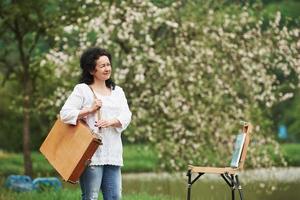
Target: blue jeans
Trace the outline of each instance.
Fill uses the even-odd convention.
[[[82,200],[98,200],[98,196],[100,189],[101,189],[103,197],[104,200],[117,200],[121,199],[121,166],[105,165],[97,166],[87,166],[80,178],[80,185],[82,193]]]

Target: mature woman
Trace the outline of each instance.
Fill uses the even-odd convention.
[[[103,145],[99,147],[93,156],[90,164],[83,173],[80,178],[80,183],[82,194],[82,200],[98,199],[98,195],[101,188],[104,200],[117,200],[121,198],[121,166],[123,166],[121,133],[127,128],[131,120],[131,115],[124,92],[121,87],[115,85],[111,78],[111,56],[106,50],[99,48],[90,48],[83,53],[80,60],[80,65],[82,70],[81,83],[76,85],[73,91],[65,103],[60,112],[60,117],[64,123],[72,124],[76,124],[79,119],[85,120],[89,127],[99,134],[102,139]],[[101,118],[97,119],[96,114],[99,110],[101,113]]]

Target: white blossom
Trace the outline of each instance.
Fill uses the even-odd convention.
[[[260,122],[258,110],[267,109],[277,103],[293,97],[293,91],[280,91],[280,82],[274,71],[279,70],[287,77],[294,72],[300,79],[299,56],[300,43],[298,38],[299,29],[290,30],[286,27],[280,28],[280,12],[264,31],[260,29],[263,20],[255,18],[245,7],[241,13],[234,15],[225,14],[223,25],[219,23],[214,10],[210,10],[201,23],[184,21],[180,23],[177,20],[178,11],[175,3],[165,8],[159,8],[149,1],[135,0],[136,5],[123,0],[119,5],[115,3],[99,2],[99,16],[85,23],[79,19],[74,27],[65,27],[66,34],[71,33],[77,26],[79,45],[77,49],[69,52],[66,45],[63,51],[54,48],[47,56],[47,60],[52,62],[55,66],[55,75],[59,78],[68,75],[68,78],[78,76],[80,69],[74,70],[75,63],[83,50],[92,45],[109,49],[117,66],[113,66],[113,77],[124,89],[134,116],[131,126],[130,133],[126,134],[130,141],[141,140],[147,140],[157,145],[162,167],[176,169],[185,168],[187,160],[204,164],[208,162],[203,149],[212,144],[215,149],[222,149],[221,156],[225,156],[231,151],[232,143],[229,136],[238,131],[235,126],[240,120],[253,121],[254,125],[254,136],[262,145],[270,143],[277,148],[275,143],[265,135],[268,130],[264,130]],[[255,166],[262,166],[271,165],[272,161],[266,151],[261,156],[255,156],[258,150],[254,148],[249,150],[250,163]],[[91,41],[87,35],[92,32],[96,34],[96,41]],[[300,86],[299,82],[288,85],[290,90]],[[59,98],[54,105],[59,105],[63,99]],[[62,37],[57,36],[56,41],[64,41]],[[54,95],[66,97],[58,92]]]

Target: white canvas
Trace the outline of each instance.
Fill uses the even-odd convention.
[[[235,143],[234,150],[232,155],[232,159],[230,165],[231,167],[236,168],[238,167],[243,147],[246,136],[246,134],[245,133],[241,133],[237,135]]]

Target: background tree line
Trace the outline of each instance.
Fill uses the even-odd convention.
[[[262,134],[256,138],[264,144],[276,144],[274,138],[277,124],[282,121],[287,124],[294,140],[299,139],[297,106],[299,73],[297,69],[299,51],[297,35],[299,31],[299,2],[289,1],[253,1],[248,4],[238,1],[140,1],[136,0],[128,1],[59,1],[54,0],[32,1],[2,0],[1,5],[1,19],[0,23],[1,35],[0,45],[2,86],[1,91],[1,135],[1,148],[12,151],[24,150],[26,174],[31,174],[30,149],[37,150],[66,97],[79,78],[78,57],[85,47],[99,45],[111,50],[114,56],[115,80],[127,91],[131,107],[135,115],[133,123],[124,138],[129,142],[151,142],[157,145],[161,157],[171,158],[178,154],[178,160],[171,159],[162,163],[162,168],[179,169],[184,166],[186,161],[208,163],[202,156],[204,151],[194,154],[199,148],[222,148],[221,144],[226,144],[228,153],[232,146],[226,136],[235,130],[238,119],[248,119],[257,124],[256,131]],[[215,136],[220,145],[215,145]],[[268,151],[263,157],[268,160]],[[252,165],[261,165],[254,160]],[[276,15],[278,8],[282,13]],[[252,76],[258,79],[249,80]],[[195,157],[185,157],[191,154]]]

